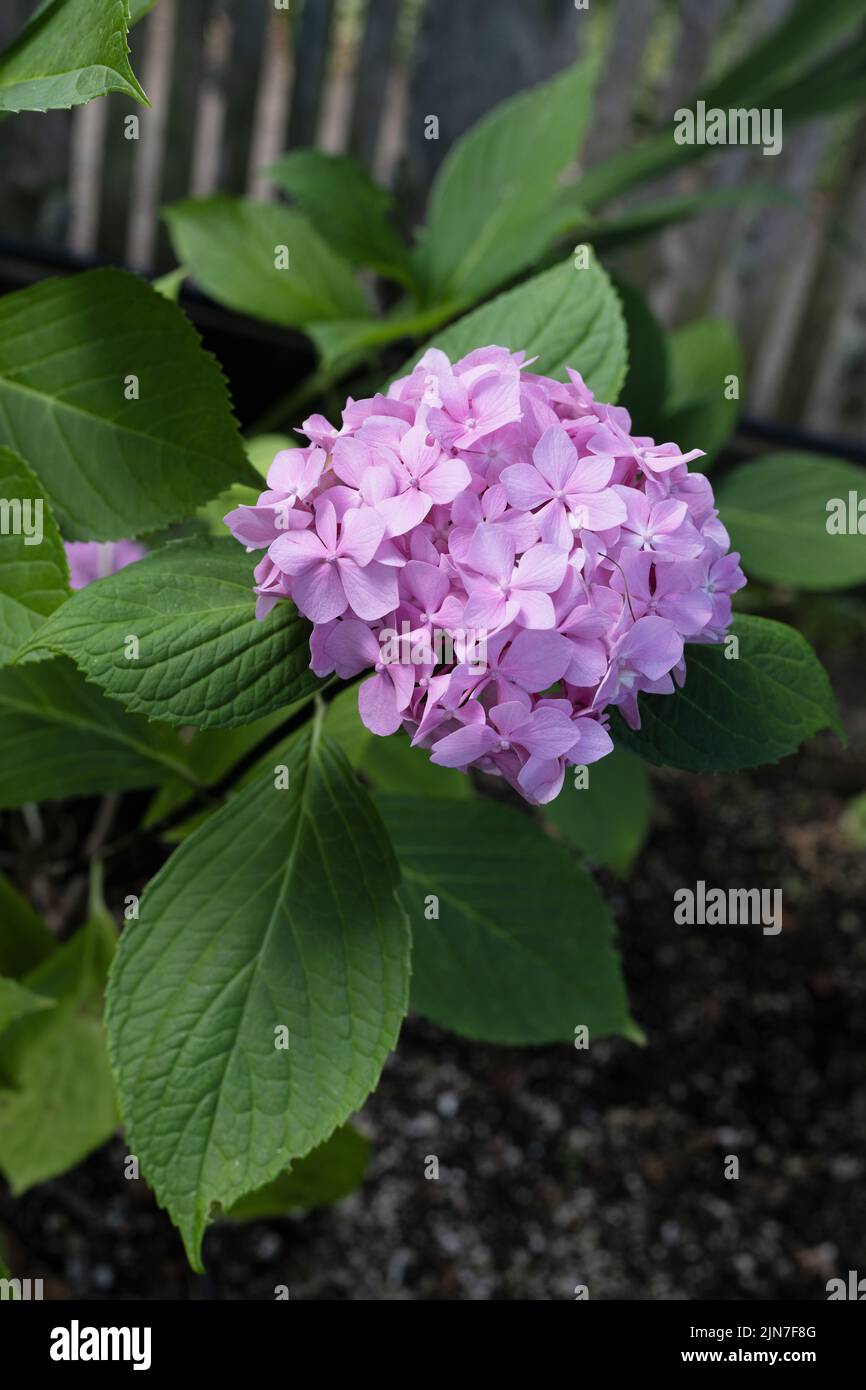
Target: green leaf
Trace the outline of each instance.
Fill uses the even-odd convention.
[[[556,178],[576,154],[590,114],[595,68],[593,63],[583,62],[573,65],[549,81],[503,102],[454,144],[436,176],[430,196],[427,228],[419,249],[418,264],[432,297],[442,298],[466,291],[479,298],[536,260],[548,243],[549,229],[540,211],[554,201]]]
[[[572,239],[591,242],[598,252],[607,253],[671,226],[717,208],[747,204],[761,205],[770,203],[796,205],[802,201],[789,190],[756,183],[727,187],[702,189],[696,192],[643,202],[618,214],[594,217],[587,213],[576,194],[582,185],[572,185],[559,191],[557,202],[560,222],[554,233],[557,240],[567,235]]]
[[[235,425],[221,371],[182,312],[138,277],[111,268],[44,282],[0,299],[0,441],[17,450],[39,476],[66,536],[82,539],[116,540],[151,532],[191,514],[197,506],[235,481],[256,482]],[[137,377],[139,399],[126,399],[127,377]]]
[[[130,0],[130,27],[134,26],[137,22],[153,9],[158,0]]]
[[[352,265],[365,265],[411,288],[414,283],[409,252],[389,220],[394,197],[376,184],[362,165],[350,157],[301,148],[283,156],[269,172],[276,184],[288,193],[319,235],[342,257]]]
[[[380,820],[336,744],[319,734],[319,721],[273,760],[288,767],[288,789],[279,791],[272,771],[240,794],[185,841],[149,886],[141,903],[141,920],[125,930],[109,990],[109,1038],[128,1138],[154,1191],[180,1229],[192,1264],[200,1269],[200,1244],[214,1202],[225,1208],[274,1179],[293,1160],[321,1144],[366,1099],[397,1036],[408,998],[409,928],[395,895],[399,872]]]
[[[172,542],[116,574],[80,590],[48,620],[24,650],[28,654],[51,652],[70,656],[88,677],[133,712],[170,724],[213,728],[247,724],[292,703],[323,685],[309,668],[309,625],[288,602],[278,604],[263,621],[256,620],[252,570],[257,560],[228,536],[224,539],[197,538]],[[127,659],[128,637],[138,638],[138,658]]]
[[[536,276],[478,308],[436,335],[398,375],[408,372],[427,347],[443,349],[453,361],[482,345],[495,344],[538,358],[530,370],[564,380],[567,365],[580,372],[600,401],[614,402],[626,374],[627,352],[625,325],[619,301],[606,273],[593,257],[585,269],[576,269],[572,260]]]
[[[728,399],[725,392],[731,389],[728,378],[736,376],[738,397],[743,391],[744,362],[738,339],[732,326],[724,318],[705,318],[689,323],[668,336],[668,394],[659,427],[660,441],[674,440],[685,453],[693,448],[703,448],[707,457],[690,466],[707,469],[720,449],[735,429],[740,412],[740,399]]]
[[[374,735],[363,725],[358,712],[358,687],[353,686],[339,693],[328,705],[324,725],[327,733],[338,742],[352,765],[377,790],[435,797],[466,799],[472,795],[470,782],[467,776],[455,769],[436,767],[429,760],[429,750],[412,748],[408,736],[401,731],[387,738]]]
[[[642,294],[637,288],[617,275],[611,276],[625,318],[628,346],[628,369],[617,403],[627,409],[632,418],[632,433],[640,435],[655,435],[663,402],[667,393],[667,350],[665,334]]]
[[[866,791],[849,800],[841,819],[841,826],[845,835],[854,846],[861,849],[866,849]]]
[[[565,839],[595,862],[610,867],[622,876],[627,875],[646,838],[651,821],[652,797],[648,773],[642,760],[621,747],[588,768],[588,783],[586,787],[575,787],[573,777],[567,776],[564,788],[556,799],[544,808],[545,817]]]
[[[708,107],[782,109],[784,130],[819,110],[829,110],[853,100],[862,100],[862,86],[843,79],[837,97],[825,54],[826,44],[863,21],[864,0],[828,0],[817,9],[812,0],[799,0],[788,15],[757,44],[749,46],[745,55],[708,86],[699,90],[687,105],[693,109],[699,96]],[[676,144],[673,120],[643,141],[627,146],[586,173],[575,187],[575,200],[590,209],[670,170],[719,152],[719,147],[705,143]],[[846,46],[857,51],[862,47],[856,41]]]
[[[13,1278],[11,1271],[6,1261],[3,1243],[0,1239],[0,1281],[6,1281],[0,1288],[0,1301],[20,1301],[19,1285]]]
[[[6,1263],[3,1254],[2,1245],[0,1245],[0,1280],[7,1281],[0,1291],[0,1300],[5,1301],[20,1301],[20,1296],[14,1283],[9,1283],[12,1279],[11,1272]]]
[[[0,1034],[12,1023],[26,1015],[52,1007],[54,1001],[23,986],[15,980],[0,977]]]
[[[265,433],[245,440],[246,451],[250,462],[261,478],[266,479],[269,470],[277,453],[299,445],[299,440],[291,436],[273,433]]]
[[[187,277],[188,273],[185,267],[179,266],[171,271],[151,281],[153,289],[171,302],[177,304],[179,299],[180,291],[184,281]]]
[[[184,746],[188,769],[203,787],[213,787],[265,739],[312,700],[315,692],[310,692],[296,702],[261,719],[234,728],[197,730]],[[177,777],[169,780],[159,789],[149,806],[141,824],[146,828],[182,806],[193,796],[194,790],[184,778]],[[247,771],[250,777],[258,770],[255,765]],[[168,838],[175,838],[175,832],[171,831]],[[237,786],[245,784],[242,777]]]
[[[637,732],[629,730],[616,713],[611,721],[618,740],[652,763],[698,772],[727,772],[778,761],[819,730],[830,728],[844,738],[844,731],[827,675],[806,640],[794,628],[763,618],[741,615],[734,619],[733,632],[739,643],[738,659],[726,659],[726,645],[690,645],[686,647],[687,673],[685,687],[672,696],[642,695],[638,698],[643,727]]]
[[[0,669],[0,808],[18,807],[29,802],[155,786],[171,773],[190,779],[177,735],[126,714],[91,685],[65,660]]]
[[[45,618],[67,598],[70,592],[67,560],[61,537],[37,478],[18,455],[0,446],[0,643],[0,664],[6,663],[41,624]]]
[[[827,528],[833,516],[827,505],[837,499],[841,504],[847,526],[850,491],[859,498],[866,494],[866,470],[853,464],[818,454],[792,453],[772,455],[742,465],[726,476],[717,491],[717,503],[735,549],[739,550],[746,572],[761,580],[816,591],[853,587],[866,581],[866,519],[863,535],[856,531],[856,502],[853,533],[830,534]]]
[[[252,316],[290,328],[322,320],[369,317],[370,310],[348,264],[327,245],[303,216],[280,205],[216,195],[208,198],[184,200],[167,208],[165,214],[176,255],[199,284],[215,301]],[[276,268],[280,247],[288,250],[288,268]]]
[[[26,978],[23,985],[45,998],[46,1009],[18,1020],[0,1037],[0,1072],[11,1083],[0,1091],[0,1166],[16,1195],[72,1167],[109,1138],[117,1127],[117,1116],[102,1024],[102,1005],[105,982],[116,939],[111,925],[98,915]]]
[[[237,1201],[225,1215],[231,1221],[248,1221],[278,1218],[298,1209],[307,1210],[334,1203],[355,1190],[363,1180],[369,1160],[370,1144],[357,1130],[347,1125],[335,1131],[327,1141],[299,1160],[272,1182]]]
[[[450,301],[419,311],[402,299],[382,318],[351,320],[339,320],[308,325],[306,330],[320,355],[322,372],[333,376],[345,374],[363,362],[373,349],[377,350],[399,340],[420,340],[452,319],[468,306],[465,301]]]
[[[779,105],[779,92],[789,83],[802,77],[818,55],[825,53],[826,45],[863,21],[866,10],[862,0],[827,0],[817,9],[810,0],[798,0],[780,22],[717,79],[703,94],[709,105],[728,106],[760,104],[770,106]]]
[[[42,962],[57,948],[55,938],[41,918],[31,907],[29,903],[13,886],[6,877],[0,874],[0,975],[16,978],[23,976]]]
[[[435,1022],[468,1037],[499,1043],[543,1043],[573,1038],[576,1027],[585,1025],[592,1036],[614,1033],[634,1039],[641,1037],[629,1014],[618,956],[613,944],[614,925],[605,904],[590,878],[563,849],[520,813],[487,801],[447,802],[418,798],[376,797],[402,866],[401,898],[411,921],[413,938],[412,1007]],[[434,901],[438,903],[438,919],[427,919]]]
[[[114,91],[148,105],[147,99],[130,66],[128,45],[129,5],[126,0],[45,0],[13,43],[0,56],[0,111],[39,111],[76,106]]]

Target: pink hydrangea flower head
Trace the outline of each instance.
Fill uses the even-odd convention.
[[[525,356],[491,344],[453,363],[441,349],[431,349],[385,394],[346,403],[339,429],[318,414],[303,423],[308,445],[277,454],[256,505],[236,508],[225,520],[239,542],[263,553],[254,571],[258,616],[264,619],[275,605],[290,599],[311,623],[311,667],[317,675],[360,679],[359,710],[366,727],[383,736],[404,728],[435,764],[500,776],[534,805],[558,795],[568,766],[589,764],[611,753],[608,714],[616,708],[632,728],[640,727],[639,694],[670,694],[686,677],[685,643],[723,641],[731,619],[731,597],[745,582],[705,477],[688,469],[701,452],[634,434],[624,409],[597,401],[583,377],[569,367],[565,383],[529,372]]]

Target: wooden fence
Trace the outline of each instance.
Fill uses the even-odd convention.
[[[606,65],[584,160],[589,166],[626,145],[681,104],[712,65],[743,52],[790,8],[791,0],[590,0],[585,9],[568,0],[160,0],[131,35],[134,65],[152,101],[149,111],[115,96],[66,113],[27,115],[0,122],[0,234],[5,242],[64,249],[86,260],[116,260],[148,273],[169,269],[174,260],[158,215],[161,206],[182,196],[220,190],[266,198],[276,196],[263,171],[285,149],[307,145],[357,156],[382,181],[398,189],[404,218],[411,222],[451,141],[500,99],[553,73],[581,51],[601,50]],[[735,322],[747,352],[746,407],[752,414],[855,440],[866,428],[866,272],[866,118],[850,111],[785,133],[783,153],[771,160],[749,147],[722,153],[654,187],[653,196],[753,179],[774,182],[798,195],[794,204],[718,209],[622,255],[621,267],[642,285],[663,321],[671,326],[705,312],[723,312]],[[32,0],[3,0],[0,41],[4,45],[32,11]],[[439,141],[423,138],[426,115],[439,117]],[[138,116],[138,139],[130,139],[128,116]]]

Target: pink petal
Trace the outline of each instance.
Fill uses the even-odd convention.
[[[397,708],[394,686],[383,672],[363,681],[359,689],[358,700],[359,714],[365,726],[375,734],[385,736],[392,734],[401,726],[402,718]]]
[[[519,730],[519,740],[529,753],[544,757],[555,758],[566,754],[578,739],[579,733],[568,716],[556,710],[547,708],[539,708]]]
[[[323,563],[327,553],[322,541],[311,531],[296,531],[281,535],[271,545],[269,555],[274,564],[285,574],[292,576],[298,576],[311,567]]]
[[[385,521],[373,507],[364,506],[347,512],[343,520],[341,537],[338,552],[341,560],[349,558],[355,561],[361,567],[367,566],[372,560],[385,533]]]
[[[462,768],[481,758],[498,743],[498,737],[494,730],[485,724],[474,724],[463,728],[442,738],[432,747],[430,761],[441,766]]]
[[[385,534],[392,538],[406,534],[420,524],[429,511],[431,503],[430,498],[415,488],[410,488],[398,496],[384,499],[376,503],[376,509],[385,524]]]
[[[525,464],[516,464],[505,468],[501,474],[500,481],[512,506],[525,511],[530,511],[548,500],[551,495],[551,489],[537,469]]]
[[[471,475],[465,463],[457,458],[444,458],[432,468],[423,473],[423,489],[430,497],[434,505],[448,504],[471,484]]]
[[[293,599],[300,612],[315,623],[327,622],[343,613],[347,606],[347,600],[336,564],[321,562],[297,574],[293,586]]]
[[[557,797],[562,789],[564,778],[564,765],[560,759],[547,759],[533,755],[529,757],[518,775],[518,782],[525,795],[536,804],[545,805]]]
[[[608,486],[616,464],[612,457],[603,455],[586,456],[580,460],[571,481],[569,491],[583,493],[600,491]]]
[[[549,594],[535,590],[519,590],[514,594],[518,601],[516,607],[516,616],[522,626],[532,629],[549,629],[555,627],[555,610]],[[506,605],[506,616],[512,618]]]
[[[321,539],[326,548],[332,552],[336,549],[337,539],[337,523],[335,510],[328,497],[324,495],[315,502],[316,528]]]
[[[542,692],[563,676],[572,658],[572,644],[560,634],[554,631],[521,630],[517,635],[499,666],[501,672],[530,692]]]
[[[526,552],[519,561],[514,583],[521,589],[540,589],[549,594],[558,588],[564,579],[568,562],[568,554],[556,546],[540,543]]]
[[[596,531],[608,530],[625,522],[627,518],[627,509],[622,499],[611,488],[600,492],[574,493],[569,496],[569,503],[573,514],[579,526]]]
[[[368,622],[384,616],[396,607],[399,599],[397,571],[393,568],[374,561],[362,568],[353,559],[340,559],[337,563],[346,597],[355,614]]]
[[[510,582],[513,573],[515,553],[514,543],[501,526],[479,524],[468,549],[468,564],[481,574],[488,576],[503,584]]]
[[[332,660],[337,673],[341,679],[349,679],[361,671],[375,666],[381,655],[381,648],[376,636],[366,624],[357,619],[345,619],[334,626],[327,640],[325,648],[326,655]]]
[[[547,429],[533,451],[533,461],[538,471],[548,483],[552,491],[565,489],[575,470],[577,463],[577,452],[570,438],[560,424]]]

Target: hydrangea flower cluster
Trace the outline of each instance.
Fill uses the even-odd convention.
[[[115,542],[64,542],[70,575],[70,586],[73,591],[78,590],[97,580],[113,574],[142,558],[146,553],[145,547],[132,540],[122,540]]]
[[[318,414],[303,422],[308,446],[277,453],[257,504],[237,507],[224,520],[247,549],[267,550],[255,570],[258,617],[288,597],[313,624],[310,664],[318,676],[370,673],[359,688],[360,718],[374,734],[389,735],[403,725],[436,764],[500,774],[531,803],[546,803],[560,792],[567,764],[588,765],[613,750],[605,712],[615,705],[632,728],[639,727],[638,692],[671,693],[685,679],[684,642],[720,642],[731,620],[731,594],[745,583],[706,477],[687,468],[702,453],[632,435],[627,411],[597,401],[578,373],[569,369],[567,383],[529,373],[523,354],[489,345],[453,364],[441,350],[429,349],[409,375],[393,383],[386,394],[347,403],[339,430]]]

